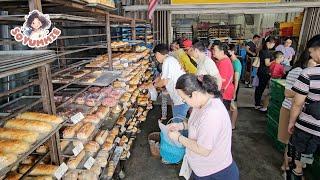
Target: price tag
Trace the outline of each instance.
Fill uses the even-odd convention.
[[[121,126],[120,131],[122,132],[126,131],[126,128],[123,126]]]
[[[74,115],[70,118],[74,125],[75,124],[76,124],[85,118],[83,114],[80,112]]]
[[[91,170],[91,168],[95,162],[95,159],[91,157],[90,156],[86,162],[85,161],[84,167],[89,170],[90,168]]]
[[[62,163],[59,167],[54,174],[54,175],[57,179],[61,179],[66,172],[67,172],[68,168],[68,166],[64,163]]]
[[[84,148],[83,144],[80,142],[79,142],[72,151],[75,157],[76,156],[77,156]]]
[[[121,139],[118,137],[115,139],[116,144],[117,143],[119,143]]]

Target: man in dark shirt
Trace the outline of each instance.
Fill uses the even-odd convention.
[[[241,65],[245,67],[246,67],[245,82],[248,86],[248,87],[252,87],[252,81],[253,77],[251,77],[251,69],[253,60],[252,58],[257,56],[258,48],[257,49],[257,44],[258,44],[260,40],[260,36],[258,35],[254,35],[252,41],[251,41],[246,44],[247,58],[246,65],[244,64]]]

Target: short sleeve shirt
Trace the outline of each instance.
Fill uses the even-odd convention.
[[[231,152],[231,138],[232,134],[231,121],[228,112],[219,98],[215,98],[209,100],[205,106],[201,108],[194,108],[192,112],[188,121],[188,137],[195,140],[199,146],[211,151],[211,153],[206,157],[200,155],[186,148],[186,155],[189,164],[191,168],[197,176],[207,176],[218,172],[226,168],[231,164],[233,160]]]
[[[269,74],[269,69],[266,65],[265,63],[265,59],[270,59],[271,62],[273,60],[273,56],[271,52],[269,51],[271,50],[266,49],[268,50],[261,50],[259,53],[260,62],[260,66],[258,70],[258,73],[263,74]]]
[[[240,80],[242,70],[242,66],[240,61],[241,60],[237,59],[232,61],[233,67],[235,72],[239,73],[239,78]]]
[[[180,49],[178,50],[173,54],[176,59],[178,59],[184,70],[188,73],[195,74],[197,70],[196,66],[194,66],[191,62],[190,58],[188,56],[184,51],[183,49]]]
[[[249,50],[252,52],[256,52],[257,48],[256,44],[255,44],[251,41],[247,43],[247,46],[249,46]],[[252,56],[251,57],[253,56],[249,53],[248,52],[248,56]]]
[[[291,59],[292,59],[292,58],[295,54],[295,52],[293,48],[291,47],[286,47],[283,45],[278,45],[275,50],[277,51],[281,51],[284,55],[284,60],[287,61]]]
[[[178,78],[184,74],[185,74],[185,72],[182,68],[180,64],[177,59],[171,56],[168,56],[164,61],[162,67],[162,74],[161,79],[166,79],[168,80],[168,84],[166,85],[166,89],[168,92],[174,104],[175,105],[179,105],[183,104],[181,97],[178,94],[175,88]]]
[[[295,82],[298,78],[302,71],[302,68],[298,67],[296,68],[295,68],[290,71],[289,72],[286,78],[285,87],[285,89],[290,90],[291,90]],[[285,100],[283,102],[282,107],[286,108],[286,109],[290,110],[292,105],[292,98],[285,98]]]
[[[226,100],[232,100],[233,98],[234,90],[234,86],[233,81],[234,71],[233,66],[230,59],[226,57],[224,59],[217,61],[217,66],[220,73],[220,75],[223,80],[222,85],[223,95],[223,99]]]
[[[203,60],[199,60],[197,68],[197,73],[195,74],[200,75],[210,75],[216,77],[218,74],[219,76],[219,71],[214,61],[210,58],[206,56]]]

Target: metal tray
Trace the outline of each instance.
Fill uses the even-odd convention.
[[[81,82],[81,80],[74,83],[77,84],[82,85],[86,85],[103,86],[107,86],[111,84],[113,82],[118,78],[120,77],[121,73],[122,72],[116,71],[103,71],[102,75],[96,79],[96,81],[92,83]]]

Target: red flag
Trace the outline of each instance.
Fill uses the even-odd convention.
[[[159,0],[149,0],[148,11],[148,18],[151,19],[152,19],[153,14],[155,10]]]

